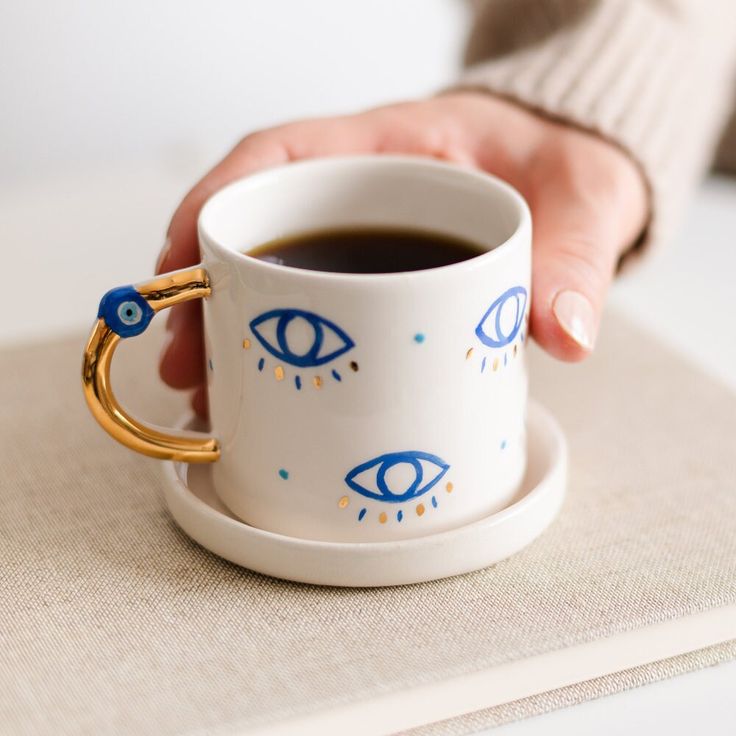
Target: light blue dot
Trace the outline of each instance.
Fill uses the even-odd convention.
[[[500,445],[500,449],[503,450],[507,447],[507,442],[504,438],[504,440],[502,440]]]
[[[282,468],[278,471],[279,476],[283,479],[286,480],[289,478],[289,474],[287,470],[286,470]]]
[[[414,336],[414,341],[419,344],[423,343],[425,340],[425,335],[422,333],[416,333]]]

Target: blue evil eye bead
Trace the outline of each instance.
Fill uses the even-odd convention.
[[[385,454],[361,464],[352,469],[345,477],[345,482],[352,490],[365,497],[384,502],[398,503],[414,499],[428,492],[445,474],[450,466],[437,456],[429,453],[417,451],[408,451]]]
[[[314,313],[297,309],[274,309],[258,316],[250,322],[250,329],[260,343],[268,352],[279,360],[297,367],[315,367],[330,362],[354,347],[355,343],[344,331],[334,323]]]
[[[124,286],[115,288],[107,292],[101,299],[98,312],[98,318],[102,318],[111,330],[123,338],[134,336],[140,334],[146,329],[154,315],[154,311],[141,294],[132,286]]]
[[[122,323],[129,327],[139,324],[143,316],[143,312],[140,306],[135,302],[131,300],[120,303],[116,311],[118,317]]]
[[[505,292],[493,302],[480,321],[475,331],[476,335],[483,344],[493,348],[501,348],[511,343],[516,337],[523,323],[527,301],[527,290],[521,286],[515,286]]]

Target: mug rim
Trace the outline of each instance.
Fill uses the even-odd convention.
[[[512,185],[496,176],[475,168],[418,155],[376,154],[318,157],[282,164],[255,172],[229,183],[212,194],[202,206],[197,219],[197,231],[200,242],[204,240],[222,257],[232,259],[264,273],[299,275],[303,278],[335,281],[336,280],[369,283],[386,282],[398,279],[425,278],[440,274],[452,274],[487,265],[504,256],[520,242],[522,233],[531,226],[531,214],[526,200]],[[206,221],[212,211],[222,200],[233,196],[237,190],[253,188],[267,183],[287,171],[291,172],[297,169],[319,168],[351,165],[368,166],[377,168],[398,166],[446,172],[502,192],[509,204],[515,208],[518,223],[506,239],[480,254],[464,260],[440,266],[414,270],[371,273],[360,273],[325,271],[284,265],[258,259],[224,244],[209,231]]]

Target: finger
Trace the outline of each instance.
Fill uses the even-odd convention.
[[[186,318],[178,325],[177,329],[170,332],[168,342],[162,352],[159,368],[161,379],[173,388],[182,389],[192,388],[204,380],[204,348],[202,334],[202,326],[201,307],[188,314]]]
[[[303,121],[252,134],[242,141],[188,193],[173,216],[168,230],[167,241],[157,263],[157,273],[174,270],[194,264],[199,261],[196,226],[197,217],[204,203],[213,193],[232,181],[265,168],[306,158],[354,153],[366,153],[376,151],[381,139],[381,127],[369,124],[366,114],[347,117]]]
[[[206,387],[203,383],[197,387],[192,396],[191,405],[196,414],[203,419],[207,419],[209,415],[208,398]]]
[[[606,295],[614,274],[620,254],[631,244],[643,227],[646,197],[615,196],[615,192],[581,192],[577,186],[561,186],[559,182],[542,187],[532,202],[534,228],[531,330],[537,342],[556,358],[575,362],[586,357],[594,348]]]
[[[174,306],[168,310],[168,314],[166,320],[166,331],[177,331],[181,325],[190,320],[196,318],[197,313],[201,312],[201,305],[196,301],[188,301]]]

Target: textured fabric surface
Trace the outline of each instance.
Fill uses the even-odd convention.
[[[672,0],[666,3],[655,0],[533,0],[480,0],[466,58],[470,66],[460,81],[460,86],[484,89],[505,96],[552,117],[599,134],[625,149],[641,166],[653,194],[653,222],[647,234],[650,241],[664,240],[672,233],[685,199],[712,159],[736,96],[736,4],[727,0]],[[736,127],[722,142],[718,158],[724,167],[734,160]]]
[[[79,384],[82,338],[0,353],[2,425],[0,432],[0,723],[8,733],[123,733],[162,734],[242,728],[464,673],[736,601],[736,397],[617,318],[607,319],[595,357],[581,366],[560,365],[538,353],[533,354],[533,393],[558,416],[569,436],[571,456],[570,492],[557,522],[527,550],[493,568],[444,581],[392,589],[340,590],[285,583],[242,570],[209,554],[178,532],[162,502],[157,462],[128,452],[105,435],[87,413]],[[122,345],[112,376],[124,403],[142,415],[165,422],[180,413],[183,404],[154,383],[155,333]],[[582,685],[571,697],[591,697],[607,688]],[[525,710],[526,715],[549,708],[550,699],[538,698]]]

